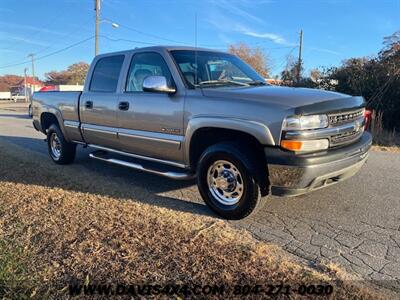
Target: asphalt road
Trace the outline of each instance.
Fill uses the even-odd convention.
[[[250,218],[240,221],[230,222],[235,226],[248,230],[257,238],[279,245],[311,265],[320,262],[333,262],[358,275],[365,280],[372,280],[379,284],[400,291],[400,153],[372,152],[366,164],[358,174],[344,182],[309,194],[292,198],[270,197],[262,210]],[[155,185],[153,197],[162,197],[164,202],[170,200],[170,204],[162,204],[173,209],[187,209],[187,203],[191,203],[191,213],[213,215],[203,204],[194,182],[178,182],[92,160],[87,156],[90,150],[79,147],[76,163],[87,169],[117,181],[129,188],[133,181],[142,184],[144,188]],[[0,138],[30,150],[33,155],[43,155],[43,159],[49,159],[43,135],[33,129],[32,122],[18,104],[5,105],[0,103]]]

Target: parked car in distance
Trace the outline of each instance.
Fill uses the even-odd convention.
[[[11,92],[0,92],[0,100],[11,100]]]
[[[206,204],[215,212],[226,219],[241,219],[253,213],[267,201],[268,195],[291,196],[303,194],[337,183],[355,174],[366,161],[371,143],[371,136],[365,129],[365,103],[363,98],[328,91],[300,88],[271,86],[248,65],[236,56],[222,52],[191,47],[149,47],[95,56],[91,65],[82,92],[38,92],[33,95],[33,123],[35,128],[47,135],[48,150],[52,160],[59,164],[68,164],[74,160],[77,143],[94,148],[91,158],[176,179],[187,179],[196,178],[200,193]]]

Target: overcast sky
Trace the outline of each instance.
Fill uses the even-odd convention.
[[[279,74],[285,66],[286,57],[290,54],[296,57],[298,53],[298,38],[300,30],[304,29],[304,45],[303,58],[306,70],[316,67],[337,65],[345,58],[375,55],[382,47],[383,36],[387,36],[400,29],[400,0],[296,0],[140,0],[102,0],[101,13],[103,20],[101,24],[100,53],[127,49],[154,44],[184,44],[195,45],[195,16],[197,12],[198,45],[210,48],[225,49],[231,43],[244,42],[250,45],[263,48],[271,59],[273,74]],[[28,53],[35,53],[39,59],[35,64],[36,73],[42,78],[45,72],[64,69],[70,64],[80,61],[90,62],[94,54],[94,0],[43,0],[39,1],[19,0],[0,0],[0,74],[22,74],[25,67],[31,68],[27,57]],[[113,28],[109,21],[120,24],[117,30]],[[73,47],[55,54],[53,53],[73,45]]]

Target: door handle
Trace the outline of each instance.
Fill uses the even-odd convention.
[[[85,107],[88,109],[92,109],[93,107],[93,102],[91,101],[86,101],[85,103]]]
[[[123,101],[124,102],[119,102],[118,106],[119,110],[121,110],[125,111],[129,110],[129,102]]]

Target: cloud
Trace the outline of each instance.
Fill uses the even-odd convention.
[[[341,55],[342,54],[336,51],[324,48],[314,47],[307,47],[309,50],[321,52],[337,55]]]
[[[218,7],[225,12],[228,12],[237,16],[251,20],[260,24],[265,24],[264,20],[257,16],[248,12],[248,11],[241,7],[240,6],[249,2],[247,1],[235,1],[218,0],[216,1],[211,1],[214,5]],[[254,2],[253,5],[254,7]]]
[[[289,43],[281,36],[277,34],[273,33],[259,33],[251,31],[243,31],[242,33],[246,35],[254,37],[267,39],[277,44],[286,45]]]
[[[273,42],[274,43],[280,45],[291,46],[295,46],[298,44],[294,44],[289,42],[282,36],[280,34],[268,32],[258,32],[251,29],[241,24],[237,23],[234,29],[238,32],[239,32],[245,35],[262,39],[266,39]]]
[[[241,0],[229,2],[225,0],[220,0],[216,1],[208,0],[220,9],[211,11],[207,20],[207,22],[224,33],[234,32],[249,36],[256,38],[267,40],[279,45],[290,46],[296,46],[297,44],[289,43],[281,34],[270,32],[262,32],[251,29],[254,27],[246,25],[248,24],[261,23],[256,25],[258,28],[266,26],[264,20],[248,12],[239,6],[252,4],[253,8],[255,3],[248,0]],[[265,0],[265,3],[271,3],[271,1]]]
[[[5,42],[2,42],[2,44],[4,44],[8,43],[12,44],[14,40],[16,42],[21,42],[27,44],[35,45],[40,46],[48,46],[49,44],[41,42],[37,40],[27,38],[16,35],[11,34],[7,32],[1,31],[0,32],[0,36],[1,34],[0,40]],[[2,47],[3,51],[9,48],[10,47],[6,48],[3,48]]]
[[[59,35],[63,35],[63,33],[56,31],[50,30],[42,27],[38,27],[29,25],[19,24],[7,22],[0,21],[0,25],[2,26],[6,26],[11,27],[14,29],[16,28],[20,29],[33,31],[46,33],[51,34]]]
[[[36,40],[28,39],[23,37],[13,36],[8,36],[8,39],[11,39],[15,41],[22,42],[28,44],[42,46],[47,46],[50,44],[40,42]]]

